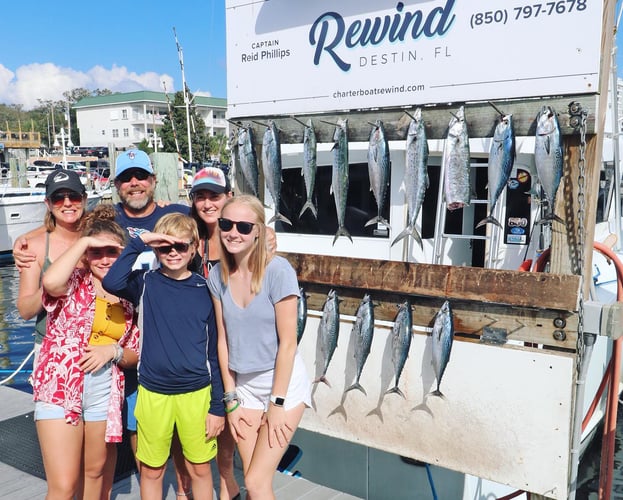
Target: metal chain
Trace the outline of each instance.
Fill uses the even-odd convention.
[[[585,225],[586,201],[585,197],[586,183],[586,160],[585,156],[586,148],[586,132],[587,112],[582,108],[580,103],[574,102],[569,104],[570,125],[575,128],[579,128],[580,138],[578,168],[578,228],[577,232],[578,236],[577,249],[577,273],[580,277],[579,303],[578,306],[578,332],[576,346],[578,355],[576,361],[576,369],[579,372],[584,352],[584,316],[583,312],[584,294],[584,287],[585,279],[584,275],[585,255]]]

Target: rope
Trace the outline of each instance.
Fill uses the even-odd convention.
[[[0,380],[0,385],[2,385],[8,382],[9,381],[16,375],[21,371],[24,366],[28,361],[34,354],[35,350],[33,349],[22,362],[16,370],[10,375],[6,378],[2,380]]]

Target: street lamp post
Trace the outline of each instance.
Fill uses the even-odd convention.
[[[67,168],[66,146],[65,145],[65,133],[64,128],[61,128],[59,135],[60,135],[61,140],[61,144],[59,144],[58,140],[58,136],[55,136],[55,140],[54,145],[55,148],[62,147],[62,155],[63,159],[62,164],[63,164],[63,168]]]

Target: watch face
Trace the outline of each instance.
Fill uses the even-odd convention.
[[[281,397],[272,397],[271,400],[275,406],[283,406],[285,402],[285,399]]]

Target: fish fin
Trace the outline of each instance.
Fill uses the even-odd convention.
[[[331,385],[325,376],[324,374],[317,379],[312,382],[315,384],[321,382],[325,383],[328,387],[331,387]]]
[[[548,155],[551,154],[551,140],[549,136],[547,136],[544,141],[544,146],[546,151]]]
[[[411,226],[407,226],[393,241],[391,245],[392,247],[396,243],[408,236],[414,237],[414,239],[420,246],[423,250],[423,244],[420,236],[416,228]]]
[[[278,213],[272,217],[271,218],[267,223],[267,224],[271,224],[271,223],[276,221],[279,220],[292,226],[292,224],[290,220],[280,213]]]
[[[430,395],[439,397],[443,399],[445,399],[445,397],[441,391],[440,391],[438,387],[437,389],[431,392]]]
[[[352,244],[353,242],[352,237],[348,231],[344,226],[340,226],[337,231],[334,237],[333,244],[334,245],[337,240],[340,236],[345,236],[349,238]]]
[[[311,201],[307,201],[302,208],[301,213],[300,211],[299,218],[300,218],[306,210],[310,209],[312,213],[316,219],[318,218],[317,213],[317,211],[314,205]]]
[[[404,398],[405,400],[406,398],[406,397],[402,391],[400,390],[398,386],[395,386],[385,392],[385,394],[389,394],[394,393],[398,394]]]
[[[475,226],[476,229],[485,225],[488,223],[491,223],[496,225],[500,227],[501,228],[503,227],[492,214],[483,219]]]
[[[380,215],[374,217],[367,222],[365,223],[364,227],[366,227],[375,223],[380,223],[389,226],[389,222],[381,216]]]
[[[364,388],[360,384],[359,382],[355,382],[354,384],[349,387],[344,391],[345,393],[350,391],[354,389],[357,389],[361,391],[364,395],[368,395],[367,394]]]

